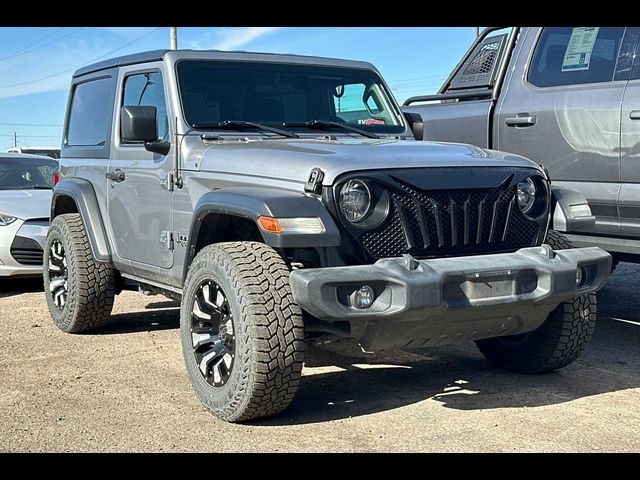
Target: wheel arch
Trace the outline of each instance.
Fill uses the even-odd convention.
[[[227,241],[257,240],[274,248],[312,248],[332,246],[339,246],[341,239],[339,230],[329,212],[319,199],[307,196],[301,193],[289,192],[266,187],[227,187],[203,194],[196,205],[187,242],[187,256],[185,260],[184,278],[193,259],[199,250],[209,244]],[[320,234],[276,234],[263,231],[258,226],[257,221],[260,216],[267,216],[279,218],[296,217],[319,217],[325,226],[325,232]],[[238,227],[230,231],[229,226]]]
[[[112,259],[111,251],[107,238],[105,227],[103,223],[95,190],[89,181],[81,178],[66,178],[56,185],[53,191],[50,214],[51,222],[57,216],[68,213],[79,213],[86,230],[90,246],[95,260],[100,263],[111,263]]]

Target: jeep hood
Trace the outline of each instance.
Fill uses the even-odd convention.
[[[466,144],[389,139],[356,139],[334,140],[310,139],[267,139],[243,141],[223,141],[208,145],[202,156],[200,170],[278,179],[298,183],[305,183],[312,168],[319,167],[324,173],[323,185],[331,185],[339,175],[347,172],[397,168],[483,166],[492,167],[520,167],[539,168],[534,162],[517,155],[484,149]]]
[[[0,213],[18,218],[24,220],[49,218],[52,194],[52,190],[0,190]]]

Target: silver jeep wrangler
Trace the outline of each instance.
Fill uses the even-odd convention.
[[[112,59],[78,70],[73,76],[61,155],[61,181],[54,188],[51,210],[51,226],[45,250],[45,283],[49,310],[57,327],[73,334],[101,327],[108,322],[116,293],[133,288],[181,299],[180,328],[185,364],[196,394],[211,412],[229,422],[268,416],[287,408],[300,384],[305,340],[327,334],[355,338],[366,352],[474,341],[491,362],[517,372],[546,372],[575,361],[593,333],[596,314],[595,291],[604,285],[611,268],[611,256],[597,247],[571,249],[571,243],[549,228],[551,211],[561,209],[566,217],[587,201],[576,192],[556,197],[544,168],[522,157],[467,145],[413,141],[411,114],[403,114],[377,70],[368,63],[333,59],[237,52],[160,50]]]

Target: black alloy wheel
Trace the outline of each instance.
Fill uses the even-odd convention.
[[[67,261],[64,247],[60,241],[57,239],[51,243],[48,266],[49,284],[49,288],[54,304],[59,310],[63,310],[67,301],[68,289],[68,272]]]
[[[221,287],[212,280],[205,280],[199,286],[193,306],[191,317],[191,332],[193,351],[197,365],[203,378],[211,385],[215,387],[221,387],[228,381],[233,368],[235,357],[235,335],[232,312],[227,298]]]

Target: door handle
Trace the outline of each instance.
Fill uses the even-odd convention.
[[[520,114],[514,117],[507,117],[505,120],[505,124],[508,126],[525,127],[535,125],[537,120],[536,116],[529,115],[525,114]]]
[[[633,120],[640,120],[640,110],[631,110],[629,114],[629,118]]]
[[[117,183],[123,182],[124,181],[126,177],[124,172],[120,169],[116,169],[112,172],[108,172],[104,175],[107,179]]]

